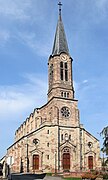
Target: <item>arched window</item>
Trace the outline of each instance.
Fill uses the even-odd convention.
[[[65,91],[64,93],[64,97],[66,98],[67,97],[67,93]]]
[[[69,92],[67,92],[67,98],[69,98]]]
[[[49,160],[49,155],[47,155],[47,159]]]
[[[61,93],[61,97],[68,98],[69,98],[69,92],[63,91]]]
[[[63,80],[68,81],[68,66],[67,62],[63,63],[61,60],[60,65],[60,79]]]
[[[71,142],[71,135],[69,135],[69,139]]]
[[[67,62],[65,62],[65,81],[68,81],[68,69]]]
[[[63,92],[61,92],[61,97],[63,97]]]
[[[50,82],[52,82],[53,78],[53,64],[50,65],[50,69],[49,76],[50,74],[49,78],[50,76]]]
[[[63,142],[63,134],[61,134],[61,139]]]
[[[49,147],[49,143],[47,143],[47,147]]]
[[[52,63],[50,69],[51,67],[51,77],[53,80],[53,65]]]
[[[60,79],[63,80],[63,62],[61,60],[60,65]]]

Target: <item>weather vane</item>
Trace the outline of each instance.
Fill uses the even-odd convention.
[[[58,4],[59,8],[59,14],[61,17],[61,10],[62,4],[59,0]]]

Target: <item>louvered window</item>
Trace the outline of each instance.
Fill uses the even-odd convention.
[[[68,81],[68,66],[67,62],[63,63],[61,60],[60,65],[60,79],[63,80]]]
[[[63,80],[63,62],[60,62],[60,79]]]

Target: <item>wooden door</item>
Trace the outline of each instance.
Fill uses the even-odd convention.
[[[89,169],[93,169],[93,156],[89,156],[88,159],[88,165]]]
[[[39,170],[39,155],[33,155],[33,170]]]
[[[70,170],[70,153],[64,153],[63,156],[63,170]]]

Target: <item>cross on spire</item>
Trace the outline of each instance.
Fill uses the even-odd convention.
[[[59,14],[61,17],[61,10],[62,4],[59,0],[58,7],[59,5]]]

